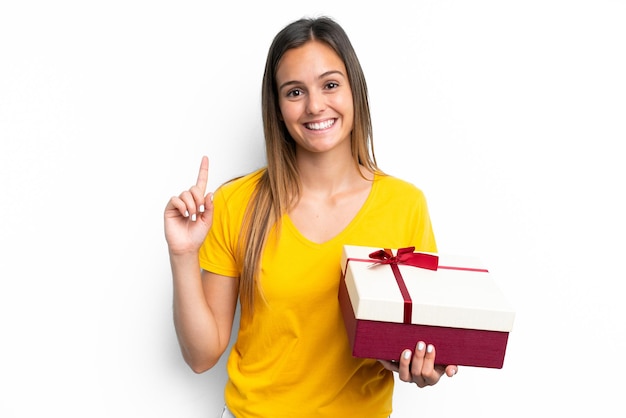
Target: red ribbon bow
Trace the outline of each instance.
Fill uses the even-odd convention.
[[[369,254],[370,258],[376,260],[376,264],[388,264],[391,268],[404,300],[404,323],[410,324],[412,317],[412,301],[409,293],[398,266],[399,264],[412,266],[432,270],[437,270],[438,266],[438,255],[422,253],[414,253],[415,247],[398,248],[395,257],[390,249],[382,249]]]
[[[408,247],[404,248],[399,248],[395,257],[390,249],[383,249],[373,252],[368,256],[371,258],[377,260],[377,264],[383,264],[398,265],[396,264],[410,265],[416,267],[432,270],[437,270],[438,266],[438,256],[432,254],[420,253],[414,252],[415,247]]]

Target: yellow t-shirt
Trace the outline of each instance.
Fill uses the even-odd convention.
[[[286,214],[282,219],[280,239],[276,241],[275,230],[271,231],[262,259],[261,284],[266,302],[257,294],[254,303],[254,311],[249,320],[243,314],[237,338],[227,362],[228,380],[225,390],[225,399],[229,408],[237,418],[388,417],[392,410],[393,376],[376,361],[352,357],[338,302],[338,289],[341,273],[340,258],[344,244],[389,248],[415,246],[417,250],[436,252],[436,246],[424,194],[413,185],[393,177],[376,175],[368,199],[350,224],[334,238],[322,244],[313,243],[300,234]],[[234,257],[239,231],[247,203],[261,174],[262,169],[227,184],[216,191],[214,198],[214,224],[200,252],[200,264],[203,269],[226,276],[239,277],[242,262]]]

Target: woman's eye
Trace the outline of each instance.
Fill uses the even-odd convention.
[[[339,84],[335,82],[329,82],[328,84],[327,82],[326,88],[329,89],[333,89],[339,86]]]
[[[302,91],[298,89],[294,89],[287,92],[287,97],[297,97],[301,95],[302,93]]]

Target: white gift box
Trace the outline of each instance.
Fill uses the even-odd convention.
[[[353,355],[360,357],[397,360],[405,348],[413,349],[419,340],[435,345],[437,363],[502,368],[509,333],[512,329],[515,313],[488,271],[476,257],[421,253],[417,255],[412,254],[412,249],[402,249],[403,257],[414,258],[425,258],[426,264],[436,262],[436,270],[399,263],[395,264],[391,258],[398,255],[398,249],[388,250],[384,260],[372,259],[370,255],[383,252],[381,248],[345,245],[343,249],[342,266],[342,279],[339,296],[348,335],[353,348]]]

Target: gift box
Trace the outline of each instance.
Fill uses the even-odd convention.
[[[417,341],[435,345],[437,364],[473,366],[502,369],[509,335],[513,325],[515,313],[496,284],[491,275],[478,258],[469,256],[457,256],[414,252],[414,248],[388,249],[346,245],[343,249],[342,264],[342,276],[339,292],[339,300],[349,340],[355,357],[391,360],[399,360],[403,349],[414,349]]]

